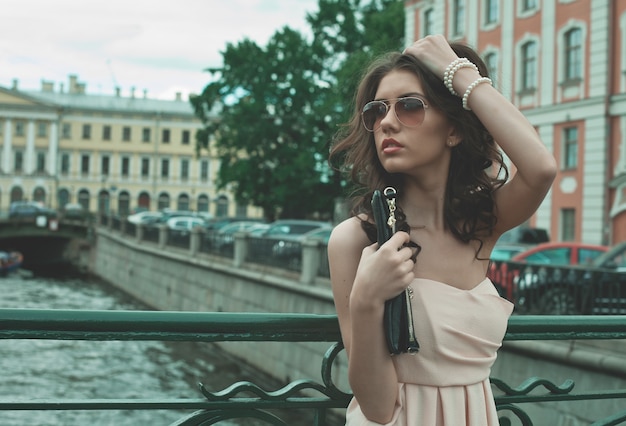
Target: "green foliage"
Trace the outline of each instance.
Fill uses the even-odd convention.
[[[307,16],[313,36],[311,42],[302,34],[288,27],[278,30],[263,48],[248,39],[226,46],[221,69],[208,69],[213,78],[200,95],[192,99],[192,104],[204,127],[196,133],[196,149],[199,154],[205,148],[220,160],[217,184],[219,188],[227,188],[233,192],[238,202],[260,206],[267,218],[286,217],[298,218],[316,215],[331,219],[335,200],[342,195],[341,178],[326,165],[329,145],[340,124],[347,121],[354,92],[363,69],[373,56],[383,51],[401,49],[404,33],[403,2],[399,0],[375,0],[362,7],[360,0],[319,0],[319,12]]]

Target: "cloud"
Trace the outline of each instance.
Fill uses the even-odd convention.
[[[0,86],[10,86],[12,79],[19,79],[20,88],[38,90],[41,81],[66,82],[69,74],[77,74],[90,93],[113,93],[117,84],[125,91],[135,86],[138,90],[147,89],[151,97],[173,96],[173,88],[186,94],[201,91],[209,77],[203,69],[221,65],[221,54],[228,42],[236,43],[247,37],[263,46],[277,30],[286,25],[298,30],[305,30],[305,13],[317,11],[317,0],[231,0],[224,2],[201,0],[54,0],[3,0],[3,23],[0,27]]]

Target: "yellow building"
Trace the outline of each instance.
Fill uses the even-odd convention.
[[[194,114],[191,104],[178,95],[176,100],[157,100],[135,95],[133,90],[128,98],[121,96],[118,89],[116,95],[95,95],[86,93],[86,83],[79,82],[76,76],[70,74],[68,88],[59,87],[56,91],[53,83],[43,81],[40,90],[22,90],[15,79],[11,88],[0,87],[0,210],[7,211],[11,201],[24,200],[40,201],[49,207],[60,209],[68,203],[78,203],[91,212],[110,212],[124,216],[138,209],[158,210],[166,208],[204,212],[216,217],[229,216],[259,216],[258,212],[236,205],[231,194],[218,190],[213,183],[220,163],[205,152],[199,158],[195,154],[195,133],[202,125]]]

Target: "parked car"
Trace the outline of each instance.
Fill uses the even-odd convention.
[[[167,220],[166,224],[169,229],[175,231],[180,231],[181,233],[185,233],[190,232],[193,228],[198,227],[205,227],[206,225],[205,220],[199,217],[191,216],[176,216]]]
[[[566,279],[565,275],[573,273],[571,269],[556,267],[562,266],[591,265],[592,261],[610,248],[607,246],[574,242],[548,242],[535,245],[520,253],[514,255],[509,259],[501,259],[505,261],[490,265],[489,276],[501,295],[516,304],[517,310],[521,312],[548,313],[557,311],[562,312],[564,307],[555,308],[548,299],[552,298],[554,293],[550,286],[563,287],[559,284]],[[573,313],[574,310],[571,305],[566,309]],[[534,265],[551,265],[543,267]],[[522,264],[533,265],[526,267]]]
[[[63,206],[62,211],[61,211],[63,218],[68,219],[77,219],[81,220],[85,219],[89,216],[89,212],[79,203],[68,203]]]
[[[511,261],[538,264],[563,265],[592,265],[593,261],[602,254],[609,250],[609,246],[582,243],[578,242],[549,242],[539,244],[527,250],[512,257]]]
[[[496,261],[506,261],[510,260],[515,256],[528,250],[529,246],[525,245],[509,243],[503,244],[496,244],[493,249],[491,254],[490,259]]]
[[[135,224],[135,225],[140,224],[148,225],[156,222],[163,217],[163,212],[147,211],[143,211],[141,212],[135,213],[127,217],[128,222]]]
[[[271,248],[271,253],[275,258],[296,264],[300,262],[301,257],[302,243],[305,237],[314,231],[327,230],[329,233],[333,226],[329,222],[305,220],[278,220],[270,225],[270,226],[260,237],[268,239],[275,240]]]
[[[219,227],[213,235],[209,236],[212,246],[219,251],[227,251],[232,250],[234,243],[234,235],[238,232],[247,232],[253,235],[257,235],[261,234],[269,228],[269,224],[255,221],[238,221]]]
[[[43,215],[47,218],[53,218],[57,216],[57,214],[55,210],[45,207],[42,202],[30,201],[15,201],[10,204],[9,211],[9,219],[33,219]]]

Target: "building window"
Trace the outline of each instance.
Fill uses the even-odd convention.
[[[131,140],[131,128],[128,126],[124,126],[122,130],[122,140],[127,142]]]
[[[81,162],[80,171],[82,175],[88,175],[90,170],[90,158],[89,154],[82,154],[81,157]]]
[[[537,7],[537,0],[522,0],[522,7],[523,11],[527,11],[536,9]]]
[[[465,30],[465,0],[454,0],[453,5],[453,26],[452,30],[454,35],[458,36],[464,34]]]
[[[578,145],[578,127],[570,127],[564,129],[563,157],[563,169],[573,169],[577,167]]]
[[[24,136],[25,133],[24,124],[22,121],[16,121],[15,126],[15,135],[18,136]]]
[[[521,60],[522,68],[522,78],[521,85],[522,90],[532,90],[536,88],[537,84],[536,78],[537,58],[537,50],[536,43],[532,41],[525,43],[522,47],[522,62]]]
[[[41,174],[45,173],[45,170],[46,156],[45,152],[37,152],[36,157],[36,173]]]
[[[151,136],[151,129],[146,127],[142,129],[142,142],[150,142]]]
[[[22,173],[23,171],[23,152],[21,151],[15,151],[14,156],[14,171],[18,173]]]
[[[37,127],[37,136],[40,137],[46,137],[47,135],[47,124],[44,122],[38,122]]]
[[[162,159],[161,162],[161,178],[166,179],[170,178],[169,177],[169,159]]]
[[[121,158],[121,176],[125,178],[128,178],[130,174],[130,158],[126,156],[125,156]]]
[[[101,157],[101,173],[103,176],[108,176],[110,173],[110,156],[106,155],[105,155]]]
[[[575,209],[571,208],[565,208],[561,210],[561,230],[560,228],[561,236],[561,241],[575,241]]]
[[[579,80],[582,76],[582,31],[578,27],[565,32],[565,73],[564,77],[565,81],[572,80]]]
[[[82,139],[87,140],[91,139],[91,125],[89,124],[83,124],[82,129]]]
[[[170,130],[168,129],[163,129],[162,134],[162,142],[165,143],[170,143]]]
[[[184,145],[188,145],[190,142],[190,131],[188,130],[183,130],[182,133],[182,144]]]
[[[497,57],[496,53],[490,53],[485,56],[484,60],[487,70],[492,81],[494,87],[497,87],[498,68],[497,61]]]
[[[499,14],[498,5],[498,0],[485,0],[485,24],[493,24],[497,22]]]
[[[112,140],[111,139],[111,126],[109,125],[105,125],[104,127],[103,125],[103,130],[102,139],[106,141]]]
[[[187,181],[189,178],[189,165],[190,163],[188,159],[181,159],[180,170],[180,175],[181,181]]]
[[[67,139],[71,138],[71,124],[69,123],[63,123],[62,126],[62,138]]]
[[[150,159],[148,158],[142,158],[141,161],[141,177],[144,178],[148,178],[150,175]]]
[[[64,154],[61,154],[60,163],[60,173],[63,175],[68,175],[70,171],[70,155],[66,153],[62,153]]]
[[[204,182],[208,181],[209,177],[209,161],[205,159],[200,161],[200,179],[203,183]]]
[[[424,11],[423,18],[423,36],[429,35],[433,33],[434,29],[434,10],[433,8],[429,8]]]

